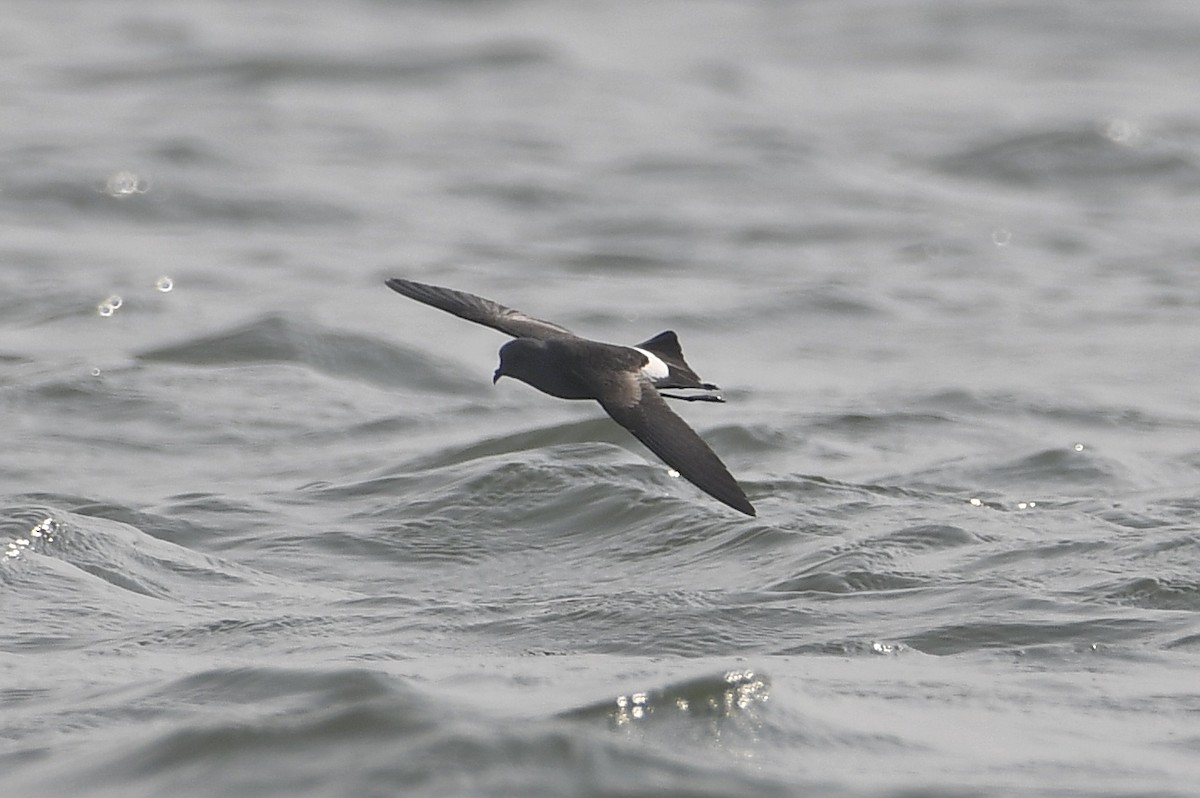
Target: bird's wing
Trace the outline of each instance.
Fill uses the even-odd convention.
[[[451,289],[398,278],[385,280],[388,287],[405,296],[470,321],[490,327],[515,337],[542,339],[569,337],[575,337],[574,333],[558,325],[531,317],[519,311],[475,295]]]
[[[743,513],[754,517],[756,512],[741,488],[720,459],[695,431],[670,409],[649,380],[632,373],[625,373],[620,382],[609,384],[604,391],[597,391],[599,403],[611,417],[628,430],[668,465],[689,481],[714,498]]]

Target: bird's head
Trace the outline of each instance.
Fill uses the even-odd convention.
[[[493,377],[494,384],[503,376],[526,381],[538,352],[545,347],[545,342],[536,339],[518,338],[503,345],[499,351],[500,361]]]

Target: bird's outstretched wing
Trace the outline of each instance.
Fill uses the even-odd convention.
[[[747,515],[756,516],[756,511],[725,465],[700,436],[669,408],[649,380],[632,373],[627,373],[622,384],[610,384],[605,390],[598,392],[598,401],[610,416],[628,430],[668,465],[693,484],[714,498]]]
[[[385,280],[388,287],[405,296],[470,321],[490,327],[515,337],[542,339],[575,337],[574,333],[558,325],[531,317],[519,311],[475,295],[451,289],[398,278]]]

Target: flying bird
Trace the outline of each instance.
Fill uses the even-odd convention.
[[[663,397],[693,401],[723,401],[716,385],[704,382],[685,362],[676,334],[668,330],[632,347],[604,343],[583,338],[565,328],[469,293],[398,278],[386,279],[386,285],[401,295],[515,337],[499,349],[500,363],[493,376],[493,383],[508,375],[558,399],[594,399],[614,419],[680,475],[717,500],[749,516],[757,513],[722,461],[693,429],[669,408]],[[659,389],[699,389],[703,394],[682,395],[659,393]]]

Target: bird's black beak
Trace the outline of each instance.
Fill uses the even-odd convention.
[[[494,373],[493,380],[493,385],[503,376],[503,372],[498,368]]]

